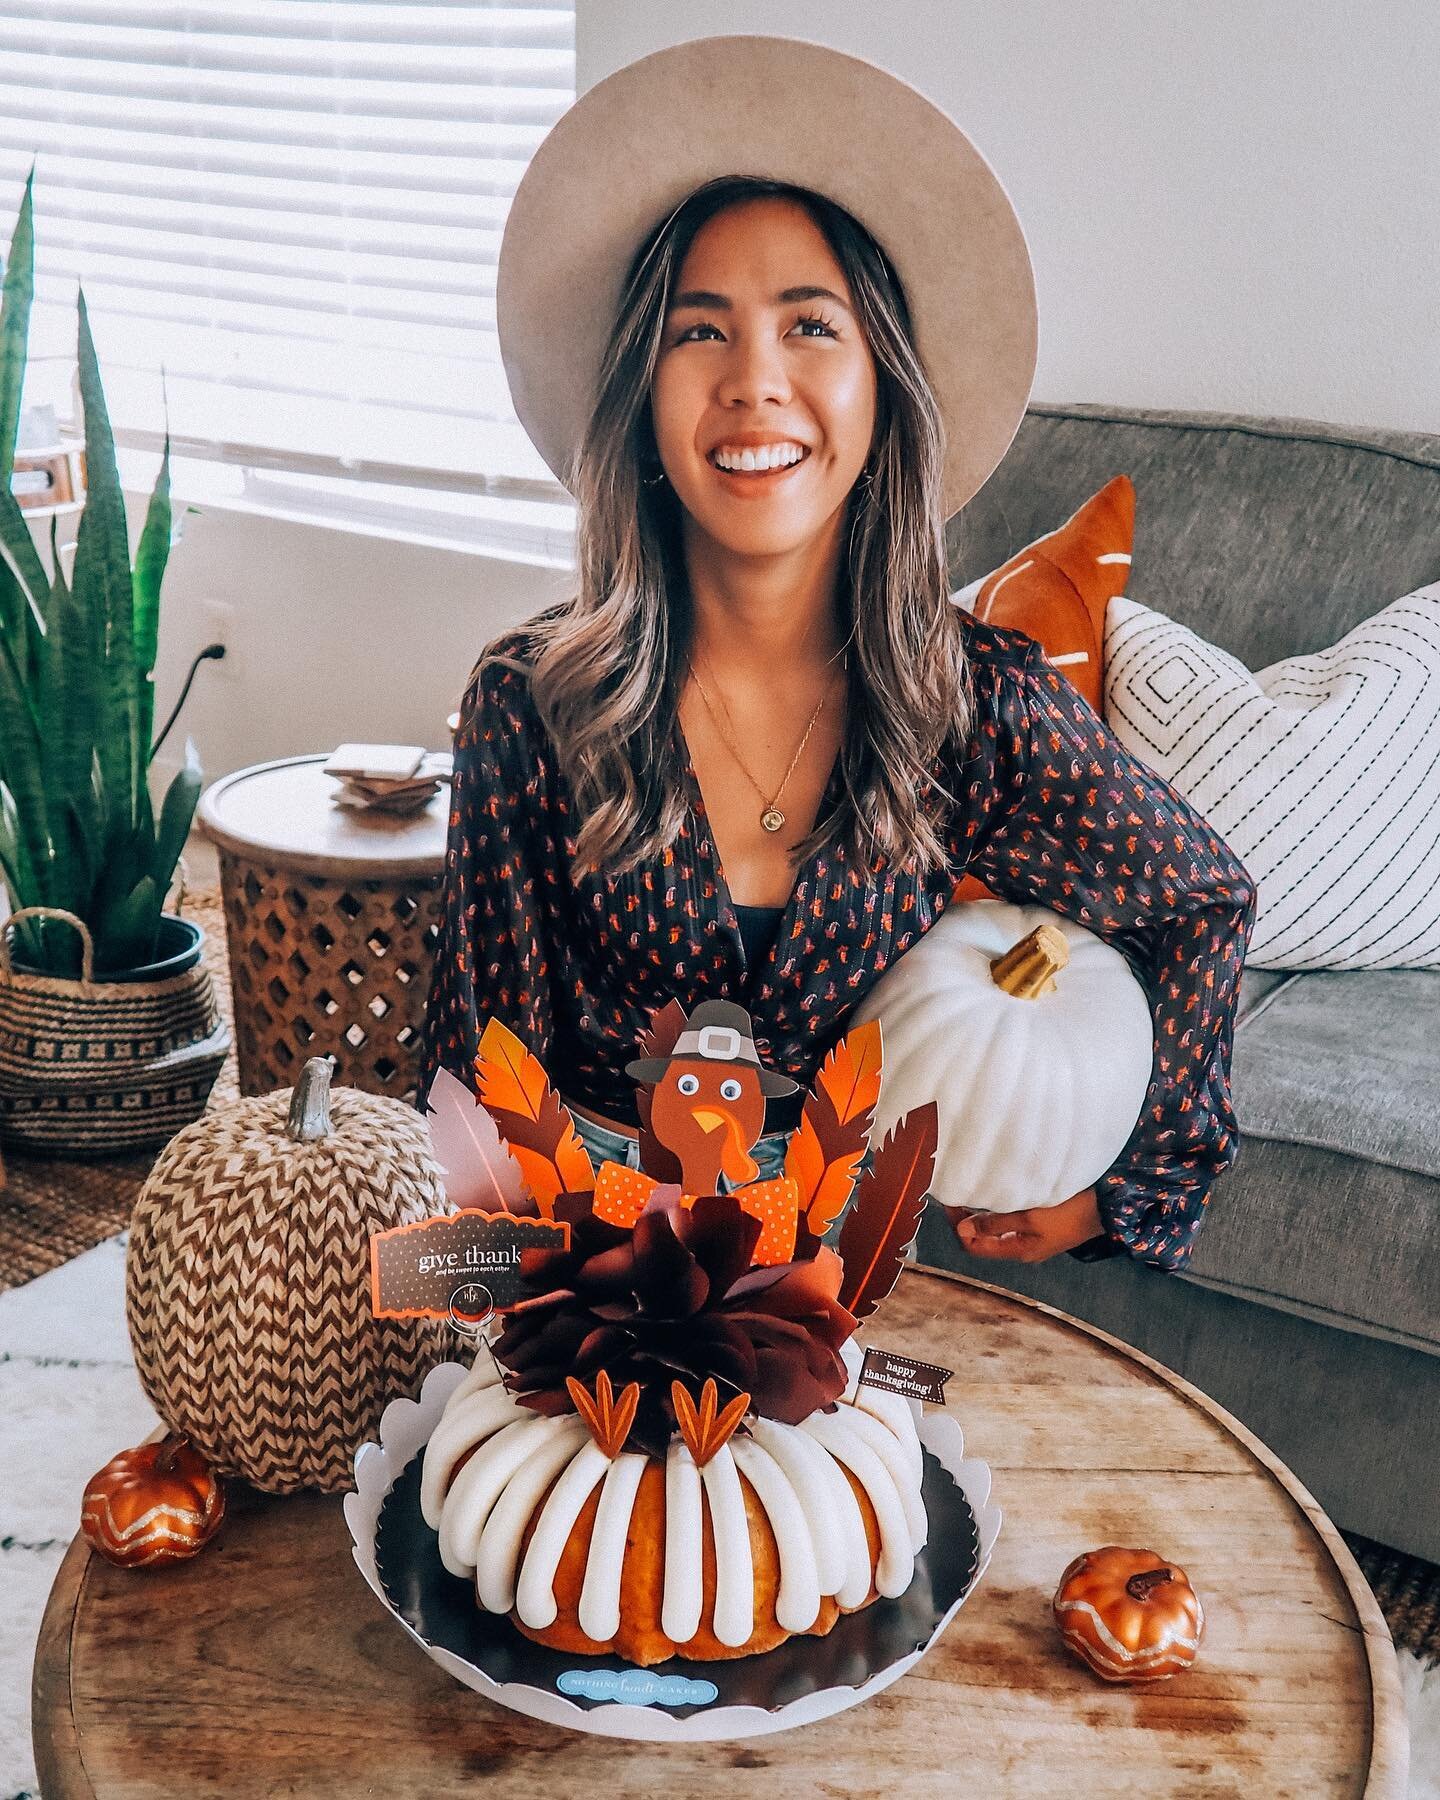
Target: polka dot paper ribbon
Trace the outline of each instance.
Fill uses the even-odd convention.
[[[732,1194],[744,1211],[761,1220],[762,1232],[752,1255],[752,1262],[762,1266],[792,1261],[795,1247],[799,1201],[798,1183],[791,1177],[781,1176],[740,1186]],[[594,1216],[625,1229],[633,1229],[654,1189],[663,1183],[647,1173],[610,1160],[602,1162],[596,1174]],[[681,1194],[682,1205],[693,1205],[695,1195]]]

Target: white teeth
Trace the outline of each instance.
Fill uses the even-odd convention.
[[[806,453],[804,447],[792,442],[752,448],[719,448],[714,453],[714,461],[718,467],[734,471],[757,472],[791,465],[801,460]]]

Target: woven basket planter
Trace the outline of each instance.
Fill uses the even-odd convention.
[[[353,1485],[354,1451],[377,1433],[381,1411],[391,1398],[416,1395],[429,1368],[459,1353],[461,1341],[447,1321],[374,1319],[370,1299],[370,1235],[450,1209],[422,1117],[399,1100],[344,1088],[331,1092],[329,1060],[308,1061],[295,1088],[216,1107],[176,1135],[158,1159],[138,1198],[131,1222],[126,1275],[127,1319],[139,1377],[155,1409],[173,1430],[184,1432],[218,1472],[239,1475],[277,1494],[307,1488],[337,1493]]]
[[[74,1157],[103,1157],[156,1148],[203,1112],[230,1045],[230,1033],[219,1012],[211,976],[200,954],[205,934],[195,922],[162,914],[196,950],[194,965],[156,979],[95,980],[93,942],[84,921],[61,908],[29,907],[13,913],[0,929],[0,1142],[26,1152]],[[71,923],[82,939],[82,974],[76,979],[46,975],[14,966],[9,949],[10,927],[31,916]]]

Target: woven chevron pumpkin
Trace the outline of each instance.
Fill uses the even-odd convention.
[[[369,1290],[370,1234],[450,1209],[421,1115],[397,1099],[330,1086],[330,1060],[313,1057],[296,1087],[214,1108],[170,1139],[141,1190],[131,1221],[126,1274],[127,1319],[138,1372],[145,1391],[166,1425],[187,1437],[220,1474],[239,1474],[267,1492],[341,1491],[351,1485],[354,1452],[376,1430],[384,1405],[399,1394],[414,1398],[429,1367],[456,1354],[460,1344],[447,1321],[374,1319]]]

